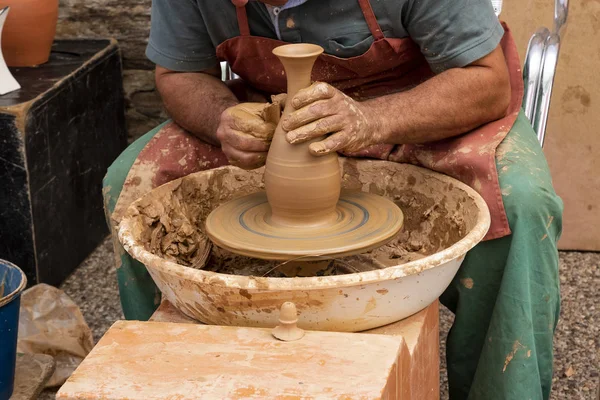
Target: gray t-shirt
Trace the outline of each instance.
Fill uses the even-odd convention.
[[[465,66],[488,54],[498,46],[504,32],[495,14],[490,0],[371,0],[371,5],[385,36],[391,38],[409,37],[417,43],[433,70],[438,73],[450,68]],[[146,52],[148,58],[156,64],[174,71],[199,71],[217,66],[216,47],[225,40],[239,35],[235,6],[228,0],[153,0],[151,30],[148,46]],[[246,7],[251,35],[283,40],[289,43],[301,42],[318,44],[324,48],[326,53],[343,58],[357,56],[366,52],[374,40],[369,30],[357,0],[308,0],[294,7],[277,9],[277,31],[274,25],[272,15],[263,3],[256,1],[249,2]]]

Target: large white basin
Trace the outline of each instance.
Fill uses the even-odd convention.
[[[392,257],[383,262],[390,267],[364,272],[330,276],[279,278],[232,275],[202,270],[207,262],[199,256],[200,264],[191,268],[157,255],[151,236],[161,232],[161,218],[148,218],[159,210],[175,220],[185,219],[196,231],[196,241],[202,243],[205,236],[202,232],[204,219],[213,208],[230,199],[251,193],[262,189],[262,170],[244,171],[232,166],[196,173],[157,188],[132,204],[120,225],[119,237],[127,252],[144,264],[165,297],[186,315],[208,324],[271,327],[278,324],[278,310],[284,301],[295,302],[299,312],[299,326],[305,329],[335,331],[363,331],[401,320],[423,309],[437,299],[453,279],[467,252],[482,240],[489,227],[490,219],[488,208],[482,198],[472,189],[456,180],[420,167],[383,161],[342,159],[343,188],[354,190],[362,190],[392,198],[405,212],[405,225],[397,241],[411,244],[423,258],[401,264]],[[183,204],[183,216],[171,209],[174,203]]]

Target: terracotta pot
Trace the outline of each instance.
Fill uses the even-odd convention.
[[[2,51],[7,65],[13,67],[35,66],[48,61],[55,34],[58,15],[58,0],[0,0],[0,9],[8,5],[10,9],[2,35]]]

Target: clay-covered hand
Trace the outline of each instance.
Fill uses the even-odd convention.
[[[265,164],[267,154],[281,111],[281,107],[286,98],[281,96],[275,96],[272,103],[241,103],[227,109],[222,113],[216,135],[221,144],[222,150],[227,157],[230,164],[245,169],[253,169],[261,167]]]
[[[310,144],[309,149],[313,155],[323,155],[335,151],[356,152],[375,144],[385,143],[381,136],[378,121],[378,113],[370,109],[368,104],[356,101],[330,85],[322,82],[316,82],[309,87],[301,90],[291,100],[293,106],[296,110],[281,121],[283,130],[287,132],[286,139],[292,144],[305,142],[326,135],[330,135],[322,140]]]

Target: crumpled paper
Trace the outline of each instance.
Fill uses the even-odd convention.
[[[46,284],[38,284],[23,292],[21,298],[17,351],[32,354],[45,354],[55,357],[56,367],[54,374],[46,384],[46,387],[55,387],[63,384],[92,349],[94,345],[92,333],[85,320],[78,306],[61,290]]]

